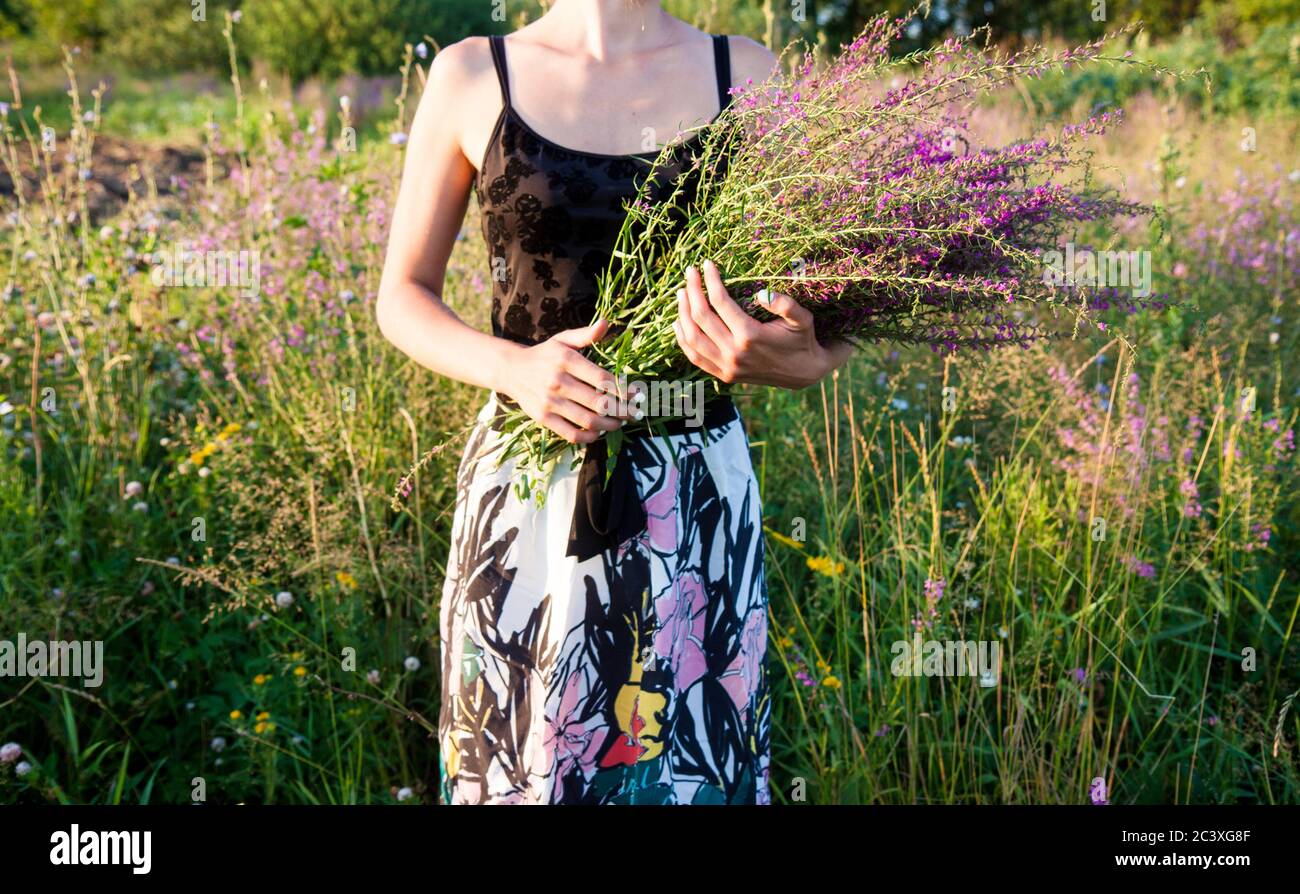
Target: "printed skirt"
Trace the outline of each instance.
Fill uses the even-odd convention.
[[[738,418],[717,427],[624,441],[617,462],[631,462],[647,521],[644,532],[584,562],[566,554],[579,474],[563,459],[551,477],[542,506],[521,500],[513,484],[514,461],[498,464],[499,433],[489,426],[496,407],[494,396],[481,411],[459,467],[452,542],[440,609],[441,705],[438,718],[441,804],[767,804],[769,799],[770,709],[766,662],[768,612],[759,493],[743,423]]]

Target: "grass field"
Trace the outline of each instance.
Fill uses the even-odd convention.
[[[380,337],[372,311],[408,120],[421,82],[413,68],[406,78],[284,91],[182,78],[154,93],[126,81],[102,109],[84,88],[71,100],[48,72],[4,119],[5,202],[0,399],[0,636],[104,641],[105,683],[97,689],[53,677],[0,678],[0,742],[18,743],[23,754],[0,765],[0,802],[181,803],[210,802],[433,802],[436,787],[437,615],[460,443],[428,456],[472,418],[486,395],[413,366]],[[1155,293],[1199,310],[1131,310],[1119,295],[1107,317],[1137,343],[1136,357],[1106,332],[981,359],[872,347],[819,387],[796,393],[751,388],[743,397],[768,528],[775,801],[821,803],[1298,802],[1300,794],[1297,632],[1300,484],[1295,458],[1300,237],[1295,115],[1285,109],[1213,108],[1179,94],[1132,90],[1127,123],[1099,144],[1104,175],[1161,209],[1163,226],[1121,230],[1120,242],[1152,251]],[[164,189],[142,169],[123,173],[124,201],[92,208],[102,130],[143,143],[186,142],[200,160]],[[151,273],[181,242],[194,250],[257,252],[260,289],[157,285]],[[996,644],[1002,661],[992,678],[897,673],[898,645],[918,638]],[[445,298],[465,319],[487,326],[487,257],[472,208],[450,270]],[[1054,123],[1052,104],[1011,94],[981,111],[981,129],[990,140]],[[397,480],[423,459],[412,493],[391,507]],[[333,143],[362,114],[355,152]],[[42,148],[41,124],[55,128],[52,148]],[[1085,111],[1107,86],[1074,100]]]

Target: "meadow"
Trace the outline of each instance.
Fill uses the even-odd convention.
[[[104,641],[105,685],[94,689],[58,677],[0,678],[0,740],[22,750],[0,755],[0,803],[435,803],[437,790],[438,608],[461,442],[454,439],[487,395],[413,366],[379,335],[373,306],[409,122],[432,48],[409,45],[398,78],[290,91],[237,74],[207,102],[97,93],[69,52],[63,74],[37,77],[36,102],[10,90],[1,109],[5,174],[0,361],[0,636]],[[1300,338],[1300,190],[1294,76],[1268,62],[1299,50],[1275,34],[1221,75],[1237,92],[1206,94],[1194,84],[1045,79],[1038,95],[1002,95],[979,111],[979,136],[990,141],[1054,126],[1101,103],[1123,100],[1127,122],[1096,142],[1102,175],[1159,209],[1158,220],[1121,226],[1116,245],[1151,251],[1154,293],[1145,304],[1117,291],[1104,313],[1112,328],[987,357],[872,346],[819,386],[797,393],[751,388],[741,398],[762,489],[768,538],[769,666],[773,682],[773,799],[779,803],[1295,803],[1300,800],[1300,665],[1294,633],[1300,602],[1300,484],[1294,443],[1300,376],[1290,358]],[[898,673],[898,645],[919,640],[996,643],[1002,663],[990,678]],[[449,272],[445,298],[461,317],[486,328],[489,301],[487,253],[471,207]],[[256,253],[259,288],[157,282],[177,250]],[[191,161],[160,179],[150,163],[122,165],[105,197],[102,145],[126,134],[158,133],[188,141]],[[1142,44],[1142,55],[1196,54],[1184,44]],[[417,466],[409,494],[397,486]]]

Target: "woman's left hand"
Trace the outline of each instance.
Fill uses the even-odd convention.
[[[764,306],[778,318],[763,324],[748,315],[729,295],[714,262],[704,261],[703,277],[694,265],[686,270],[686,287],[678,292],[679,319],[673,324],[679,346],[693,364],[723,382],[762,384],[797,390],[817,382],[848,359],[853,347],[838,341],[824,347],[816,340],[812,314],[786,294],[769,292]]]

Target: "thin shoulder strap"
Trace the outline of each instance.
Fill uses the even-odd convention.
[[[491,54],[500,84],[504,105],[510,106],[510,97],[508,73],[504,40],[501,35],[489,35]]]
[[[727,35],[714,35],[713,38],[717,84],[720,111],[725,110],[732,100],[730,91],[732,81],[729,42]]]

